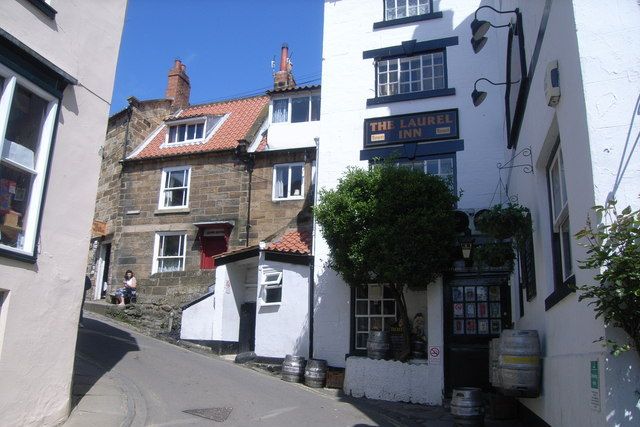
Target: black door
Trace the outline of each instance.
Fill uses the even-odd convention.
[[[103,283],[108,282],[109,276],[110,263],[111,249],[111,243],[105,245],[105,253],[103,273],[101,279],[94,285],[100,287],[101,291],[100,298],[105,298],[107,290]]]
[[[245,352],[254,351],[255,347],[255,332],[256,310],[256,302],[251,302],[249,303],[245,303],[241,305],[240,315],[239,338],[239,353]]]
[[[444,291],[444,335],[445,353],[444,357],[445,379],[445,394],[450,397],[453,388],[462,387],[479,387],[486,391],[490,389],[489,376],[489,343],[492,338],[499,337],[501,330],[511,326],[510,298],[507,276],[486,276],[476,275],[467,277],[455,277],[445,282]]]

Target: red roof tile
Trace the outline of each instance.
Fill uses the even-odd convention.
[[[307,255],[311,254],[312,239],[312,235],[310,231],[293,231],[283,235],[279,241],[271,243],[267,246],[267,250],[273,251],[295,253],[303,254]]]
[[[165,141],[167,130],[166,124],[150,141],[145,142],[145,146],[136,154],[129,158],[134,159],[153,158],[195,153],[232,149],[237,146],[237,141],[251,136],[249,132],[257,121],[261,118],[261,113],[270,100],[266,95],[248,98],[236,99],[209,104],[189,106],[170,119],[177,120],[185,118],[203,116],[216,116],[229,115],[226,119],[210,138],[203,143],[166,147],[160,147]]]

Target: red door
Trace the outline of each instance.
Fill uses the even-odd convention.
[[[215,267],[213,256],[223,253],[227,251],[227,241],[225,236],[203,236],[201,239],[201,260],[200,269],[214,269]]]

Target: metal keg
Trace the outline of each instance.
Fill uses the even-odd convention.
[[[286,355],[285,359],[282,365],[282,380],[290,382],[302,382],[305,370],[305,358],[301,356]]]
[[[315,388],[321,388],[325,386],[327,366],[326,360],[310,359],[306,365],[304,377],[304,381],[305,385]]]
[[[499,371],[501,379],[500,389],[507,395],[527,397],[538,397],[540,392],[540,376],[541,370],[539,337],[536,330],[503,330],[500,338]]]
[[[484,426],[484,408],[481,389],[472,387],[453,388],[451,404],[451,411],[454,421],[454,425],[459,426]]]
[[[391,347],[390,342],[390,337],[388,331],[373,331],[369,333],[367,344],[367,357],[374,359],[384,359],[388,356]]]

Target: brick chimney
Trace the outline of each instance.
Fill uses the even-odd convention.
[[[172,108],[177,109],[183,108],[189,105],[190,91],[190,83],[189,78],[186,73],[186,67],[180,60],[176,59],[173,68],[169,71],[168,78],[168,82],[165,97],[168,99],[172,100]]]
[[[281,57],[279,70],[274,75],[274,90],[281,90],[293,88],[297,86],[292,73],[292,64],[289,57],[288,46],[286,43],[283,43],[281,50]]]

